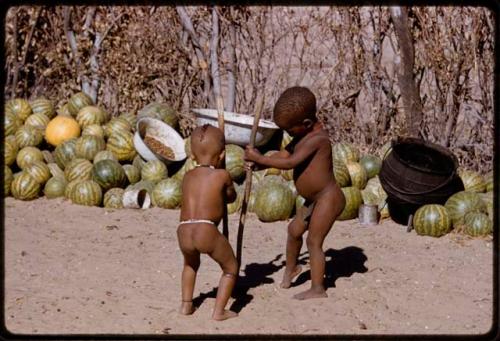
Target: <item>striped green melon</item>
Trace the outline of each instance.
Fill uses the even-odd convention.
[[[82,181],[78,181],[74,186],[70,194],[70,200],[74,203],[79,205],[92,206],[98,206],[101,204],[103,195],[102,194],[102,190],[98,183],[92,180],[84,180]]]
[[[67,104],[67,109],[71,115],[71,116],[75,117],[78,114],[79,110],[86,106],[93,105],[93,101],[90,96],[83,92],[78,92],[71,96]]]
[[[64,178],[58,177],[51,177],[46,183],[43,191],[45,196],[49,199],[57,198],[60,197],[64,197],[65,190],[67,183],[67,182]]]
[[[142,180],[147,180],[155,182],[155,183],[167,178],[168,172],[167,168],[164,163],[158,160],[151,160],[146,162],[141,170],[141,176]]]
[[[266,169],[265,170],[265,176],[268,175],[281,175],[282,171],[283,170],[271,167]],[[268,150],[264,155],[264,156],[269,157],[274,154],[278,152],[279,151],[273,150]]]
[[[36,127],[30,126],[22,126],[16,131],[15,135],[16,141],[20,149],[29,146],[37,147],[43,140],[43,130]]]
[[[138,182],[141,178],[141,171],[135,166],[131,164],[122,165],[129,183],[133,184]]]
[[[22,123],[13,112],[5,112],[4,119],[4,132],[5,136],[12,135],[13,135],[22,124]]]
[[[58,177],[65,178],[64,173],[56,163],[48,163],[47,165],[49,169],[52,176],[54,177]]]
[[[182,181],[183,178],[186,173],[191,170],[195,168],[197,164],[195,160],[190,157],[188,157],[181,168],[175,173],[172,177]]]
[[[366,171],[367,175],[369,179],[372,178],[377,175],[380,171],[382,163],[382,160],[377,156],[368,154],[361,157],[359,161],[361,165]]]
[[[92,124],[85,126],[82,131],[82,136],[89,135],[91,135],[99,137],[104,139],[105,137],[104,130],[101,125],[95,124]]]
[[[279,181],[266,181],[264,185],[259,186],[255,194],[255,201],[253,204],[253,210],[261,221],[266,222],[271,222],[288,219],[293,211],[295,204],[295,198],[291,190],[287,184],[280,183]],[[274,176],[270,176],[265,178],[270,178]]]
[[[470,212],[485,212],[486,208],[484,203],[478,193],[465,191],[461,191],[454,194],[446,201],[445,206],[449,214],[451,219],[454,226],[462,222],[465,215]]]
[[[64,170],[65,178],[69,183],[75,180],[90,180],[92,177],[92,171],[93,165],[89,160],[80,158],[76,158],[71,161],[67,165]]]
[[[479,194],[486,208],[486,212],[491,220],[493,220],[493,212],[494,208],[493,201],[493,192],[489,191],[491,192],[481,193]]]
[[[285,131],[283,133],[282,141],[280,147],[281,150],[285,149],[287,145],[291,142],[293,138]]]
[[[26,171],[22,171],[19,175],[14,177],[11,184],[11,192],[14,198],[21,200],[31,200],[37,198],[41,189],[41,185],[30,175]]]
[[[19,98],[15,98],[10,100],[6,102],[5,107],[4,109],[6,113],[13,113],[23,124],[26,119],[26,118],[32,114],[32,110],[27,100]]]
[[[493,231],[493,225],[492,221],[486,214],[478,212],[470,212],[465,215],[463,225],[463,231],[467,234],[474,237],[479,236],[485,236],[491,234]]]
[[[245,153],[243,148],[237,145],[232,144],[228,144],[225,146],[226,150],[225,160],[226,164],[226,169],[229,173],[233,181],[239,180],[244,177],[245,173],[244,164],[245,164],[244,157],[244,153]]]
[[[181,203],[182,197],[182,183],[178,180],[173,178],[170,178],[159,181],[156,185],[153,190],[152,196],[152,202],[155,206],[168,209],[173,209],[178,208]]]
[[[167,104],[163,103],[152,102],[147,105],[138,111],[137,115],[137,119],[140,119],[144,117],[149,117],[158,119],[163,121],[172,127],[177,129],[178,121],[178,117],[176,111],[171,107]]]
[[[107,159],[109,160],[102,160],[94,163],[92,170],[92,179],[98,183],[103,189],[105,191],[115,187],[124,188],[127,182],[127,178],[124,170],[122,166],[116,161]]]
[[[79,110],[76,116],[76,119],[81,127],[83,128],[90,125],[94,124],[101,125],[106,122],[109,115],[102,109],[97,106],[90,105],[84,107]]]
[[[59,145],[55,148],[54,157],[57,164],[63,171],[67,164],[71,161],[76,157],[76,144],[77,138],[72,138],[65,141]]]
[[[71,200],[71,195],[74,188],[78,183],[83,181],[85,180],[78,180],[78,179],[66,183],[66,186],[64,190],[64,197],[67,199]]]
[[[69,109],[68,103],[65,103],[57,109],[56,110],[57,115],[60,116],[67,116],[72,117],[72,115]]]
[[[32,109],[33,114],[43,114],[46,116],[50,119],[52,119],[55,115],[55,109],[53,104],[51,100],[41,97],[29,102],[29,103]]]
[[[123,208],[123,197],[125,190],[121,188],[112,188],[105,192],[103,200],[103,206],[106,208],[114,208],[116,209]]]
[[[378,206],[378,210],[380,214],[380,219],[390,218],[390,213],[388,207],[388,205],[386,199],[387,197],[381,201]]]
[[[55,160],[53,154],[48,150],[42,150],[42,152],[44,159],[45,163],[50,163],[55,162]]]
[[[14,178],[12,170],[8,166],[4,166],[4,197],[8,196],[10,194],[10,190],[11,184]]]
[[[125,191],[134,190],[140,190],[144,189],[149,193],[147,194],[152,195],[155,185],[156,187],[157,182],[152,181],[148,180],[142,180],[134,184],[132,184],[126,187]]]
[[[433,204],[428,204],[420,207],[415,213],[413,220],[413,226],[418,235],[425,235],[435,237],[439,237],[449,232],[452,226],[452,222],[449,214],[447,210],[443,205]]]
[[[348,170],[350,179],[351,181],[351,185],[360,189],[364,189],[367,183],[368,177],[366,171],[360,163],[351,161],[346,162],[346,164]]]
[[[23,170],[33,177],[33,179],[43,185],[46,183],[51,176],[51,173],[49,168],[47,164],[41,161],[34,161]]]
[[[44,161],[43,155],[42,153],[38,148],[29,146],[23,148],[17,153],[16,162],[19,168],[24,170],[27,166],[35,161]]]
[[[18,145],[16,140],[11,138],[6,138],[4,142],[4,161],[5,165],[10,166],[16,161],[16,159],[18,151]],[[13,135],[10,136],[13,137]]]
[[[236,198],[232,203],[228,203],[227,206],[227,213],[229,214],[233,214],[240,211],[242,206],[244,194],[245,187],[242,185],[238,185],[234,184],[236,194]]]
[[[346,204],[343,210],[337,218],[339,220],[348,220],[356,218],[358,215],[359,206],[363,203],[363,199],[360,191],[357,187],[351,186],[349,187],[345,187],[341,188],[342,191],[345,197]]]
[[[297,195],[295,203],[295,207],[296,211],[300,209],[305,203],[305,198],[300,195]]]
[[[29,116],[26,120],[24,124],[26,126],[39,127],[37,128],[45,129],[50,121],[49,117],[42,113],[36,113],[38,114],[33,114]]]
[[[367,205],[378,205],[379,201],[379,197],[372,192],[373,191],[367,190],[366,188],[360,191],[363,199],[363,203]]]
[[[483,177],[477,172],[469,170],[461,169],[463,170],[459,170],[459,175],[464,185],[465,191],[480,193],[484,192],[486,188],[486,184]]]
[[[132,131],[132,127],[126,119],[118,117],[113,117],[107,124],[103,126],[106,139],[107,138],[108,138],[116,133],[121,132],[130,132]]]
[[[484,176],[484,177],[486,189],[486,192],[490,192],[493,191],[494,187],[493,176],[493,171],[491,171]]]
[[[102,160],[109,160],[118,161],[118,160],[115,155],[111,152],[107,150],[104,150],[100,151],[94,156],[93,161],[94,164]]]
[[[75,146],[75,156],[78,158],[83,158],[92,161],[97,153],[106,149],[106,143],[103,138],[91,135],[85,135],[77,138]]]
[[[119,130],[113,133],[113,135],[108,138],[106,149],[114,153],[119,161],[132,161],[137,154],[134,146],[133,139],[133,134],[128,131]]]
[[[293,180],[293,169],[288,169],[290,170],[283,170],[281,171],[281,175],[285,180],[289,181]]]
[[[143,166],[146,162],[145,159],[144,161],[138,153],[134,158],[132,162],[132,164],[140,170],[141,170]]]
[[[332,153],[333,159],[341,160],[345,163],[348,161],[358,162],[359,158],[359,150],[351,144],[349,143],[343,143],[339,142],[339,143],[334,144],[332,148]]]
[[[340,187],[346,187],[350,185],[350,181],[351,181],[348,169],[343,161],[335,159],[333,159],[333,170],[335,179],[337,183]]]
[[[130,113],[126,113],[122,114],[119,116],[118,117],[123,119],[127,121],[129,123],[133,130],[136,125],[137,121],[137,116],[132,112],[128,112]]]

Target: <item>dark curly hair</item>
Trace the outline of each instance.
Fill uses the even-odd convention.
[[[301,122],[306,119],[316,120],[316,99],[313,93],[308,88],[296,86],[285,90],[280,96],[274,107],[273,114],[274,121],[287,122],[291,124],[296,124]]]

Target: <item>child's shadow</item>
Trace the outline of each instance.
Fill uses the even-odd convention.
[[[235,287],[232,292],[232,296],[235,300],[229,309],[236,312],[240,312],[254,297],[247,292],[252,288],[255,288],[262,284],[269,284],[274,282],[274,279],[270,278],[269,276],[278,271],[286,264],[283,260],[280,264],[274,264],[284,255],[280,254],[268,263],[251,263],[246,265],[244,271],[245,275],[238,277]],[[217,287],[206,293],[200,293],[200,295],[193,299],[193,305],[198,308],[206,298],[215,298],[217,291]]]
[[[325,253],[326,262],[325,267],[325,279],[324,284],[326,288],[335,287],[336,280],[341,277],[349,277],[355,273],[364,273],[368,270],[364,264],[366,262],[367,258],[362,249],[354,246],[350,246],[340,250],[328,249]],[[298,286],[310,280],[310,269],[300,274],[292,284],[292,287]]]

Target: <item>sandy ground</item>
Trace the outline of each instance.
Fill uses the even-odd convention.
[[[5,201],[5,324],[11,333],[48,334],[334,334],[482,334],[489,331],[493,322],[493,243],[491,239],[472,239],[450,234],[438,239],[419,236],[388,220],[376,226],[364,227],[355,220],[336,223],[325,241],[328,298],[303,301],[292,300],[292,295],[310,286],[308,265],[289,290],[280,289],[279,285],[284,268],[284,252],[287,222],[261,223],[252,213],[247,217],[243,254],[243,268],[238,286],[230,302],[231,309],[239,313],[238,318],[216,323],[210,319],[220,272],[218,267],[209,257],[203,256],[195,290],[197,311],[189,317],[179,315],[181,259],[175,235],[179,211],[154,208],[146,210],[109,210],[77,206],[61,199],[22,202],[8,197]],[[230,215],[231,243],[235,248],[238,215]],[[306,264],[308,257],[304,247],[301,259]]]

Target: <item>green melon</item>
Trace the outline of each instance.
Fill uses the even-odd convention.
[[[114,153],[119,161],[132,161],[137,154],[134,146],[133,139],[133,134],[128,131],[120,130],[113,133],[113,135],[108,138],[106,149]]]
[[[493,200],[493,192],[489,191],[491,192],[481,193],[479,194],[486,208],[486,212],[491,220],[493,220],[493,213],[494,209]]]
[[[51,175],[50,169],[49,168],[47,164],[41,161],[34,161],[23,170],[33,177],[33,179],[42,185],[43,185],[50,179]]]
[[[135,166],[131,164],[122,165],[129,183],[133,184],[136,183],[141,180],[141,171]]]
[[[493,233],[493,225],[492,221],[486,214],[478,212],[470,212],[465,215],[463,225],[463,231],[467,234],[474,237],[479,236],[485,236]]]
[[[93,164],[88,160],[79,158],[75,158],[67,165],[64,171],[65,179],[69,182],[76,180],[90,180],[92,177],[92,172]]]
[[[191,139],[192,138],[188,137],[184,139],[184,146],[185,152],[188,158],[191,157],[192,157],[191,152]]]
[[[152,202],[155,206],[168,209],[173,209],[178,208],[181,203],[182,197],[182,182],[173,178],[168,179],[164,179],[157,183],[153,190],[152,197]]]
[[[345,187],[341,188],[342,191],[345,197],[346,204],[343,210],[337,218],[339,220],[348,220],[356,218],[358,215],[359,206],[363,203],[363,200],[361,192],[357,187],[351,186],[349,187]]]
[[[67,110],[74,118],[83,107],[93,105],[93,101],[90,96],[83,92],[78,92],[71,96],[67,104]]]
[[[37,198],[41,189],[41,185],[30,175],[26,171],[22,171],[19,175],[14,177],[11,184],[11,192],[14,197],[19,200],[31,200]]]
[[[94,156],[93,161],[94,164],[102,160],[109,160],[118,161],[118,160],[114,154],[111,151],[107,150],[104,150],[100,151]]]
[[[20,169],[25,169],[27,166],[35,161],[44,161],[43,154],[38,148],[29,146],[23,148],[17,153],[16,162]]]
[[[33,114],[43,114],[49,118],[50,119],[52,119],[55,115],[55,109],[53,104],[51,100],[41,97],[34,100],[29,103],[32,109]]]
[[[465,191],[461,191],[454,194],[446,201],[445,206],[449,214],[451,219],[454,227],[462,222],[465,215],[470,212],[485,212],[486,208],[484,203],[478,193]]]
[[[100,125],[96,124],[91,124],[86,126],[85,126],[82,131],[82,136],[89,135],[91,135],[99,137],[104,139],[105,135],[104,133],[104,129]]]
[[[245,153],[243,148],[237,145],[231,144],[227,144],[225,148],[226,148],[226,154],[225,158],[226,164],[226,169],[230,174],[232,180],[234,181],[239,180],[243,178],[245,174],[244,163],[245,165],[244,157],[244,153]]]
[[[8,196],[10,193],[10,188],[14,177],[13,174],[12,170],[8,166],[4,166],[4,197]]]
[[[71,195],[74,188],[78,183],[83,181],[85,180],[77,180],[79,179],[68,182],[67,182],[66,186],[64,190],[64,197],[67,199],[71,200]]]
[[[486,189],[486,184],[483,177],[477,172],[469,170],[459,170],[459,175],[464,185],[465,191],[480,193],[484,192]]]
[[[486,192],[490,192],[493,191],[494,187],[493,175],[493,171],[491,171],[484,176],[484,177],[486,189]]]
[[[108,116],[109,116],[105,111],[98,107],[93,105],[89,105],[84,107],[79,110],[76,116],[76,119],[81,127],[83,128],[87,126],[96,124],[100,125],[104,124],[107,120]]]
[[[67,164],[71,161],[76,157],[76,144],[77,138],[72,138],[65,141],[59,145],[55,148],[54,157],[57,164],[63,171]]]
[[[42,113],[36,113],[38,114],[33,114],[29,116],[26,120],[24,125],[27,126],[37,127],[41,129],[45,129],[50,121],[49,117]]]
[[[143,166],[146,162],[145,159],[144,161],[138,153],[134,158],[132,162],[132,164],[140,170],[141,170]]]
[[[47,165],[49,169],[52,176],[55,177],[65,178],[64,173],[56,163],[48,163]]]
[[[51,177],[46,183],[43,191],[45,196],[49,199],[57,198],[60,197],[64,197],[65,190],[67,183],[65,179],[60,177]]]
[[[148,180],[156,183],[162,180],[167,178],[168,174],[168,170],[164,163],[158,160],[150,160],[144,164],[141,170],[141,176],[142,180]]]
[[[365,188],[368,178],[366,171],[360,163],[351,161],[346,162],[346,164],[348,171],[352,186],[359,188],[360,190]]]
[[[22,124],[22,123],[13,112],[5,112],[4,121],[4,132],[5,136],[12,135],[13,135]]]
[[[265,170],[265,176],[270,175],[281,175],[282,171],[283,170],[271,167],[266,169]],[[264,156],[269,157],[274,154],[278,152],[279,151],[272,150],[265,152]]]
[[[102,190],[98,183],[92,180],[84,180],[82,181],[78,181],[74,186],[70,194],[70,200],[74,203],[79,205],[92,206],[99,206],[102,201]]]
[[[393,142],[389,141],[382,145],[378,151],[378,155],[382,160],[386,158],[391,152],[392,150],[392,143]]]
[[[137,117],[134,113],[131,112],[122,114],[119,116],[118,117],[127,121],[132,128],[132,130],[135,130],[135,128],[137,121]]]
[[[10,100],[6,102],[5,107],[4,109],[6,113],[13,113],[23,124],[26,119],[26,118],[32,114],[32,109],[30,106],[28,101],[24,99],[19,98],[15,98]]]
[[[359,162],[361,165],[366,171],[367,175],[369,179],[372,178],[377,175],[380,171],[382,163],[382,160],[377,156],[368,154],[361,157]]]
[[[186,173],[191,170],[195,168],[197,164],[195,160],[189,157],[188,157],[181,168],[175,173],[172,177],[182,181],[183,178]]]
[[[109,160],[102,160],[95,163],[92,168],[92,179],[98,183],[103,189],[105,191],[115,187],[124,188],[127,182],[127,178],[124,170],[122,166],[116,161],[107,159]]]
[[[295,198],[290,188],[285,184],[281,183],[278,181],[268,181],[263,185],[259,186],[255,194],[255,201],[253,205],[253,210],[261,221],[266,222],[271,222],[288,219],[293,211],[295,204]],[[265,178],[270,178],[274,176],[270,176]]]
[[[333,145],[332,149],[332,153],[333,159],[342,160],[345,164],[349,161],[356,162],[358,162],[359,158],[359,150],[351,144],[347,143],[337,143]]]
[[[4,142],[4,161],[5,165],[10,166],[16,161],[16,159],[18,151],[18,145],[15,139],[10,138],[6,138]],[[10,136],[13,137],[13,135]]]
[[[157,182],[152,181],[148,180],[142,180],[134,184],[129,185],[125,190],[125,191],[134,190],[140,190],[144,189],[149,193],[147,194],[152,195],[155,185],[156,187]]]
[[[337,183],[340,187],[346,187],[350,185],[350,177],[348,169],[343,161],[339,160],[333,159],[333,170],[335,179]]]
[[[244,194],[245,187],[242,185],[235,185],[236,199],[231,203],[227,204],[227,213],[229,214],[233,214],[240,211],[242,206]]]
[[[77,138],[75,145],[75,156],[78,158],[83,158],[92,161],[97,153],[106,149],[106,143],[103,138],[91,135],[85,135]]]
[[[175,110],[167,104],[163,103],[152,102],[144,107],[138,111],[137,116],[138,120],[144,117],[148,117],[155,118],[161,120],[166,123],[173,128],[177,128],[179,119]]]
[[[296,199],[295,204],[296,211],[300,209],[304,205],[306,200],[305,199],[305,198],[300,195],[297,195]]]
[[[123,197],[125,190],[121,188],[112,188],[105,192],[103,202],[103,206],[106,208],[114,208],[116,209],[123,208]]]
[[[291,142],[293,138],[285,131],[283,131],[283,135],[282,140],[280,145],[280,149],[282,150],[286,148],[287,145]]]
[[[43,140],[43,130],[36,127],[30,126],[22,126],[16,131],[15,135],[16,141],[20,149],[29,146],[37,147]]]
[[[72,117],[72,115],[69,109],[68,103],[65,103],[57,109],[56,110],[57,115],[62,116],[67,116]]]
[[[425,235],[435,237],[439,237],[447,233],[451,230],[452,222],[447,210],[443,205],[433,204],[428,204],[430,205],[425,205],[417,209],[413,218],[413,226],[418,235]]]
[[[113,117],[107,124],[103,126],[105,137],[108,138],[116,133],[121,132],[130,132],[132,131],[132,127],[126,119],[119,117]]]
[[[288,169],[290,170],[283,170],[281,171],[281,175],[285,180],[289,181],[293,180],[293,169]]]

